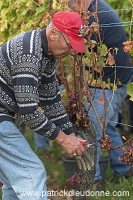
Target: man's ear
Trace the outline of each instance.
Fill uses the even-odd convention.
[[[59,34],[59,30],[58,32],[57,27],[56,29],[55,27],[51,29],[50,34],[50,38],[51,40],[55,40],[58,36]]]

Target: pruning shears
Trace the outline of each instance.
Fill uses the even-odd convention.
[[[96,143],[87,144],[86,142],[82,142],[80,143],[84,146],[85,150],[88,150],[89,147],[95,144]]]

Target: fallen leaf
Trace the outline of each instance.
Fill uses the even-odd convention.
[[[54,178],[58,177],[59,176],[59,172],[58,171],[54,171],[53,174]]]

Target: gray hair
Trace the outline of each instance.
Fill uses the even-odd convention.
[[[50,29],[56,28],[52,22],[51,20],[49,24],[48,23],[47,29],[52,30]]]

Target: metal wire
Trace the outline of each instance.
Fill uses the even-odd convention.
[[[132,68],[133,70],[133,66],[128,67],[130,66],[104,66],[105,69],[105,67],[108,68],[116,68],[114,67],[119,68],[127,68],[125,69],[129,68]]]
[[[100,25],[101,28],[106,28],[110,27],[108,28],[113,27],[119,27],[124,26],[122,27],[127,26],[132,26],[133,24],[124,24],[114,25],[106,24],[104,25]]]
[[[98,27],[100,26],[102,28],[114,27],[125,26],[129,26],[133,25],[133,21],[129,21],[125,22],[121,22],[115,23],[106,24],[102,24],[98,25],[100,24],[96,25],[93,25],[94,28],[95,26]],[[90,28],[92,26],[90,25],[91,26],[85,26]]]
[[[133,127],[132,125],[122,123],[109,120],[106,120],[109,122],[119,124],[124,126]]]
[[[125,69],[129,68],[132,68],[133,70],[133,66],[104,66],[105,69],[105,67],[108,68],[127,68]],[[67,67],[72,67],[72,65],[63,65]]]
[[[132,11],[133,9],[133,8],[129,8],[131,9],[119,9],[107,11],[104,11],[98,12],[99,14],[102,13],[112,12],[117,11],[115,12],[122,11]]]

